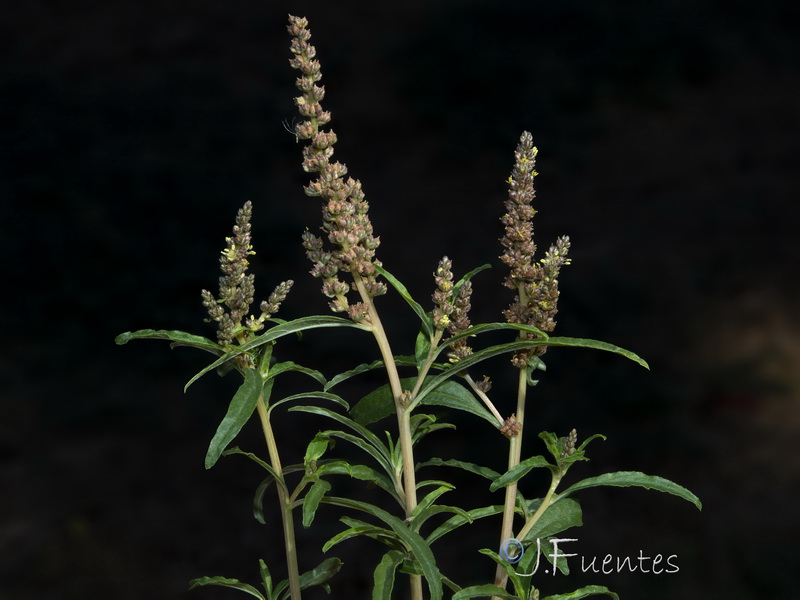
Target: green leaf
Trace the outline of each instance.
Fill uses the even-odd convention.
[[[356,403],[349,411],[352,418],[361,425],[368,425],[394,414],[395,408],[394,397],[389,383],[381,386],[369,393]],[[412,385],[416,378],[405,378],[401,380],[401,386],[405,389],[411,389],[407,386]]]
[[[171,347],[182,346],[186,346],[198,348],[216,355],[224,354],[225,350],[222,346],[205,337],[191,334],[182,331],[172,330],[161,330],[145,329],[132,332],[126,332],[119,335],[115,338],[116,345],[123,345],[134,339],[162,339],[172,341]]]
[[[523,542],[535,541],[538,537],[543,539],[560,533],[570,528],[582,526],[582,512],[579,503],[573,499],[561,497],[549,506],[526,536]],[[529,502],[529,509],[531,513],[535,512],[541,504],[541,498]]]
[[[340,559],[333,557],[325,560],[312,570],[301,574],[299,578],[300,588],[305,589],[314,586],[323,584],[335,575],[340,570],[343,563]]]
[[[515,570],[514,566],[510,564],[493,551],[488,549],[481,549],[479,552],[490,557],[506,572],[514,587],[517,596],[521,598],[525,596],[526,586],[519,574]]]
[[[376,265],[376,269],[396,290],[418,316],[427,335],[432,338],[434,334],[434,329],[432,319],[422,307],[422,306],[413,299],[405,286],[400,281],[381,266]]]
[[[541,600],[578,600],[593,595],[602,594],[610,596],[614,600],[619,600],[619,596],[604,586],[590,585],[566,594],[549,595]]]
[[[304,464],[307,469],[311,468],[311,465],[321,458],[327,450],[332,441],[328,436],[321,433],[318,433],[308,445],[304,457]]]
[[[363,363],[350,370],[346,371],[335,376],[323,387],[324,391],[328,391],[336,385],[359,374],[383,367],[385,363],[381,360],[377,360],[370,363]]]
[[[211,441],[205,460],[205,468],[210,469],[217,461],[227,446],[236,436],[244,425],[250,418],[256,407],[257,402],[263,390],[265,401],[267,400],[271,391],[271,381],[264,384],[256,369],[244,369],[244,381],[235,394],[224,417]]]
[[[374,600],[391,600],[394,584],[395,572],[398,566],[404,559],[404,553],[396,550],[391,550],[384,555],[374,572],[374,580],[372,598]]]
[[[561,337],[551,338],[546,337],[541,339],[518,341],[497,345],[478,351],[459,361],[449,369],[433,377],[429,377],[418,394],[411,408],[422,402],[426,395],[443,382],[471,367],[489,358],[503,354],[540,346],[569,347],[581,347],[602,350],[618,354],[627,358],[649,369],[648,364],[634,353],[608,343],[586,339]],[[503,323],[493,323],[473,327],[461,334],[452,337],[435,351],[436,356],[443,351],[448,345],[457,339],[497,329],[512,329],[526,331],[536,330],[532,327],[515,324]],[[542,331],[538,333],[547,336]]]
[[[527,325],[512,323],[507,323],[495,322],[475,325],[460,333],[452,336],[443,342],[435,351],[434,356],[438,356],[443,352],[454,342],[462,338],[475,337],[478,335],[494,331],[505,330],[517,332],[525,332],[536,335],[539,342],[546,339],[550,336],[545,332],[537,328]]]
[[[311,487],[304,498],[302,511],[303,515],[302,520],[304,527],[309,527],[313,521],[316,511],[323,496],[331,489],[331,484],[324,480],[318,479]]]
[[[390,477],[394,477],[395,472],[390,459],[387,459],[383,452],[359,437],[339,430],[329,430],[322,433],[330,437],[335,437],[347,441],[361,449],[373,457]]]
[[[415,352],[414,356],[417,367],[421,369],[423,364],[428,360],[428,356],[431,348],[431,340],[428,334],[423,329],[418,333],[415,344]]]
[[[454,286],[450,297],[453,299],[457,298],[460,291],[464,284],[465,283],[473,278],[477,274],[482,271],[491,268],[491,265],[487,263],[476,268],[470,271],[461,278]]]
[[[276,363],[269,368],[269,373],[265,379],[270,379],[275,377],[280,374],[287,372],[298,372],[310,376],[324,386],[327,382],[327,381],[323,374],[316,370],[305,367],[291,361]]]
[[[416,413],[410,417],[410,426],[412,438],[412,445],[416,445],[421,439],[431,433],[439,430],[448,429],[456,430],[456,425],[444,422],[438,423],[435,415]],[[390,434],[386,432],[387,436]]]
[[[493,416],[475,396],[465,387],[454,381],[447,381],[428,393],[424,401],[417,404],[428,405],[434,405],[464,411],[484,419],[497,427],[497,421]]]
[[[253,515],[258,522],[262,524],[267,524],[264,515],[264,497],[268,488],[275,479],[274,477],[270,477],[263,480],[256,490],[253,502]]]
[[[344,425],[354,431],[379,453],[385,461],[386,464],[391,464],[391,455],[386,447],[375,434],[362,425],[347,417],[321,407],[307,406],[296,406],[289,409],[289,411],[293,412],[297,411],[326,416]]]
[[[450,518],[428,535],[426,539],[427,543],[430,544],[448,533],[461,526],[477,519],[502,513],[504,510],[504,505],[496,505],[473,509],[467,512],[467,517],[459,515]]]
[[[344,461],[339,460],[328,463],[318,464],[317,469],[314,474],[320,477],[328,475],[348,475],[356,479],[367,481],[374,483],[386,491],[396,499],[401,506],[405,506],[404,502],[400,497],[392,482],[387,475],[379,472],[365,465],[351,465]]]
[[[419,532],[422,526],[430,517],[443,513],[449,513],[461,516],[466,519],[470,524],[472,521],[467,512],[463,508],[445,505],[433,505],[428,507],[417,515],[411,523],[414,530]]]
[[[247,593],[261,600],[268,600],[258,590],[248,584],[243,583],[236,579],[215,576],[213,577],[203,577],[194,579],[189,582],[189,590],[204,586],[211,585],[236,589]]]
[[[368,524],[358,520],[344,517],[339,520],[350,526],[349,529],[343,531],[328,540],[322,547],[322,551],[326,552],[332,547],[348,539],[361,536],[366,536],[379,541],[388,545],[394,549],[404,549],[402,542],[394,532],[388,529]]]
[[[667,479],[657,476],[653,476],[633,471],[621,471],[604,474],[596,477],[588,478],[574,484],[560,494],[561,499],[579,490],[599,486],[626,487],[641,487],[671,494],[684,499],[695,505],[698,509],[702,510],[702,504],[698,497],[687,489]]]
[[[263,559],[259,559],[259,568],[263,586],[264,586],[268,598],[272,599],[272,593],[273,589],[272,582],[272,578],[268,568],[266,564]]]
[[[271,404],[268,408],[269,412],[282,404],[298,400],[304,400],[313,398],[327,400],[334,402],[342,406],[347,410],[349,409],[348,403],[338,395],[329,392],[319,391],[310,391],[289,396]]]
[[[435,457],[427,461],[417,464],[417,469],[427,466],[442,466],[455,467],[473,473],[491,480],[497,479],[501,475],[492,469],[471,463],[452,459],[448,460],[444,460]]]
[[[443,596],[441,574],[436,565],[435,558],[427,543],[420,535],[409,528],[405,522],[385,511],[371,504],[345,498],[333,497],[327,497],[323,501],[337,505],[362,511],[372,515],[386,523],[397,535],[413,554],[420,565],[429,588],[431,600],[441,600]]]
[[[450,381],[445,381],[434,389],[427,385],[424,402],[414,402],[414,406],[421,404],[441,406],[471,413],[484,419],[496,426],[498,422],[485,407],[476,399],[472,393],[460,384]],[[391,415],[395,412],[394,398],[389,384],[385,384],[363,397],[350,411],[351,416],[362,425],[368,425]],[[405,389],[412,389],[416,381],[415,377],[401,379],[401,386]]]
[[[427,494],[417,505],[412,512],[411,519],[415,519],[422,512],[431,506],[439,496],[455,488],[456,487],[450,484],[440,486],[435,490]],[[414,528],[418,530],[418,526]]]
[[[543,456],[534,456],[523,461],[496,479],[490,486],[490,491],[493,492],[509,484],[517,481],[534,468],[545,467],[553,468]]]
[[[252,453],[243,451],[237,446],[224,451],[221,456],[238,455],[242,455],[250,459],[255,462],[263,468],[268,471],[272,478],[277,481],[283,487],[284,491],[288,491],[285,485],[285,481],[283,479],[272,466],[261,459]]]
[[[267,332],[240,346],[235,346],[218,359],[206,367],[188,381],[183,390],[185,390],[201,377],[237,356],[262,345],[288,335],[302,331],[312,329],[330,327],[351,327],[369,331],[369,326],[358,324],[340,317],[330,316],[309,316],[290,321],[271,328]]]
[[[505,589],[495,585],[489,584],[477,585],[464,588],[452,596],[452,600],[464,600],[470,598],[476,598],[491,597],[495,596],[506,599],[513,600],[517,599],[518,597],[512,594],[508,593]]]
[[[605,351],[620,355],[632,361],[649,370],[649,366],[647,362],[636,354],[613,344],[601,341],[581,338],[563,337],[551,337],[544,342],[538,345],[553,347],[587,348]]]

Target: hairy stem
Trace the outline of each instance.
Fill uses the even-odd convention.
[[[404,406],[401,400],[403,392],[394,357],[388,339],[373,301],[369,296],[360,275],[353,273],[353,277],[357,290],[368,309],[368,313],[374,336],[379,347],[385,366],[395,404],[398,423],[399,437],[403,467],[403,481],[406,517],[410,517],[417,504],[415,469],[410,421],[410,410]],[[422,600],[422,583],[421,576],[411,574],[410,578],[411,596],[412,600]]]
[[[287,494],[283,474],[282,467],[273,431],[271,426],[269,413],[262,394],[257,401],[257,408],[268,450],[271,465],[281,479],[276,486],[278,494],[284,533],[284,539],[286,554],[290,596],[291,600],[301,600],[301,591],[300,587],[298,562],[291,502]]]

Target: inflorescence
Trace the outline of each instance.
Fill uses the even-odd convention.
[[[291,66],[302,73],[295,83],[302,94],[294,99],[301,116],[307,119],[294,126],[297,139],[310,140],[303,150],[303,169],[310,173],[317,173],[317,178],[304,188],[306,195],[322,197],[323,201],[323,229],[334,249],[327,250],[322,238],[307,231],[303,234],[303,244],[308,257],[313,262],[312,275],[323,280],[323,293],[331,299],[330,306],[334,312],[346,312],[355,321],[365,320],[367,314],[366,307],[361,303],[351,305],[346,297],[351,285],[339,279],[338,273],[345,272],[362,281],[368,298],[384,294],[386,290],[385,284],[377,280],[376,266],[381,266],[375,258],[375,252],[381,241],[375,237],[360,182],[352,178],[344,179],[348,169],[344,164],[331,160],[337,138],[333,130],[323,131],[319,129],[330,122],[331,116],[320,104],[325,94],[324,86],[316,85],[322,78],[319,60],[315,60],[316,50],[309,42],[311,36],[306,18],[290,16],[288,30],[292,36],[291,51],[294,56],[290,61]]]
[[[566,235],[559,238],[540,261],[534,261],[535,248],[532,220],[537,211],[533,208],[532,202],[535,196],[534,184],[536,151],[530,132],[523,132],[515,153],[515,164],[509,179],[509,194],[505,204],[506,212],[501,219],[506,229],[501,241],[505,249],[500,258],[511,270],[504,283],[506,287],[517,291],[514,301],[503,314],[509,322],[529,325],[546,332],[554,331],[559,293],[558,277],[561,266],[571,263],[567,255],[571,243]],[[538,347],[516,353],[511,361],[519,368],[525,368],[532,357],[542,355],[547,347]]]
[[[249,265],[248,256],[254,255],[251,242],[251,231],[252,203],[248,200],[238,212],[233,230],[233,237],[226,238],[226,248],[221,252],[220,263],[223,275],[219,278],[219,298],[215,299],[212,293],[205,289],[201,291],[204,306],[212,320],[218,323],[217,339],[220,345],[225,346],[246,341],[251,334],[263,329],[265,321],[277,312],[293,284],[292,280],[285,281],[278,285],[267,301],[260,304],[261,316],[246,316],[255,297],[254,274],[246,274]],[[225,306],[229,309],[226,313]]]

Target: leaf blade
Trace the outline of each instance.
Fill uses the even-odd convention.
[[[702,503],[696,495],[682,486],[667,479],[657,476],[653,476],[634,471],[617,471],[619,472],[608,473],[595,477],[588,478],[574,484],[562,492],[558,497],[563,498],[579,490],[599,486],[626,487],[641,487],[675,495],[695,505],[698,509],[702,511]]]
[[[271,383],[264,384],[259,373],[256,369],[244,369],[244,381],[235,394],[223,419],[220,423],[210,443],[205,459],[205,468],[209,469],[214,466],[227,446],[238,434],[244,425],[248,421],[255,409],[259,398],[263,392],[266,396],[271,389]]]

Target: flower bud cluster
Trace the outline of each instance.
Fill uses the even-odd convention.
[[[471,306],[470,300],[472,292],[472,286],[471,281],[466,281],[461,287],[454,304],[454,309],[451,315],[450,321],[447,326],[448,330],[453,336],[464,332],[472,325],[468,315]],[[450,349],[448,355],[450,362],[455,363],[465,358],[474,352],[467,342],[468,338],[464,337],[457,340],[450,345]]]
[[[567,257],[570,244],[568,237],[563,236],[548,250],[544,258],[539,261],[534,260],[536,246],[533,240],[532,220],[537,211],[531,206],[535,195],[534,185],[536,150],[530,132],[523,132],[515,153],[515,164],[509,179],[509,194],[505,204],[506,212],[500,220],[506,228],[501,242],[505,249],[500,258],[511,270],[504,283],[509,288],[518,291],[514,301],[503,314],[509,322],[530,325],[547,332],[554,331],[559,293],[558,278],[560,267],[571,262]],[[547,347],[540,347],[516,353],[511,362],[520,369],[526,367],[531,357],[543,354]]]
[[[315,60],[316,50],[309,42],[311,37],[307,19],[290,16],[288,30],[292,36],[291,51],[294,56],[290,61],[291,66],[302,73],[295,83],[302,94],[294,99],[301,116],[307,119],[294,126],[297,139],[310,140],[303,150],[303,169],[309,173],[317,173],[317,178],[304,188],[307,195],[320,197],[323,201],[323,229],[334,249],[326,252],[322,238],[306,232],[302,239],[308,258],[313,262],[312,275],[323,280],[323,293],[331,299],[330,307],[335,312],[348,312],[351,316],[364,314],[360,308],[350,312],[347,296],[350,286],[338,278],[339,272],[346,272],[362,279],[368,296],[372,297],[386,293],[386,285],[377,279],[376,265],[381,266],[375,258],[375,252],[381,241],[375,237],[360,182],[352,178],[345,179],[346,165],[332,160],[337,137],[333,131],[321,131],[320,127],[328,124],[331,119],[330,113],[323,110],[320,103],[326,93],[324,87],[317,84],[322,78],[319,61]]]
[[[566,458],[573,455],[575,451],[577,440],[577,433],[576,429],[572,429],[566,439],[565,438],[564,447],[562,453],[562,458]]]
[[[252,250],[251,234],[252,203],[248,201],[238,212],[233,230],[233,237],[226,238],[226,248],[221,251],[220,264],[223,275],[219,278],[219,297],[215,298],[213,294],[205,289],[201,291],[203,304],[212,320],[218,323],[217,339],[220,345],[227,346],[233,343],[246,341],[248,332],[256,332],[263,329],[265,320],[277,312],[293,284],[291,280],[281,283],[270,296],[268,300],[261,303],[262,314],[258,318],[247,315],[255,296],[254,275],[247,273],[249,262],[247,257],[256,253]]]
[[[432,297],[435,306],[433,312],[433,321],[434,325],[437,330],[443,330],[451,323],[450,316],[456,308],[451,301],[453,289],[452,261],[446,256],[440,260],[434,276],[436,287]]]

